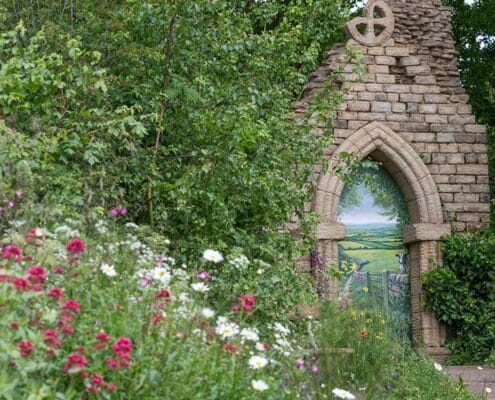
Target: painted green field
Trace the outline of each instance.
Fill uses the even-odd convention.
[[[372,225],[348,225],[346,239],[340,243],[339,247],[341,254],[345,254],[345,259],[351,259],[357,264],[366,261],[370,261],[362,269],[363,272],[380,272],[384,271],[399,272],[398,254],[405,251],[399,232],[393,224],[374,224]]]

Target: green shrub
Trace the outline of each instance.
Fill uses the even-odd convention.
[[[453,351],[451,363],[476,363],[495,362],[495,289],[495,234],[489,230],[472,233],[453,235],[443,243],[443,264],[424,275],[423,285],[426,296],[426,303],[435,313],[437,318],[448,325],[452,334],[448,344]]]

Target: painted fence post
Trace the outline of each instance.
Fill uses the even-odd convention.
[[[389,308],[389,288],[388,284],[389,280],[389,276],[390,272],[385,270],[382,274],[382,280],[383,298],[384,308],[388,314]]]
[[[371,291],[371,287],[372,283],[371,280],[371,276],[369,272],[366,272],[366,285],[368,289],[368,292],[370,295]]]

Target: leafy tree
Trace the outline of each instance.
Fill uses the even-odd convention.
[[[470,102],[479,123],[488,125],[488,130],[490,165],[490,174],[492,178],[495,171],[495,155],[494,151],[495,141],[495,115],[494,111],[495,105],[495,0],[476,0],[470,6],[463,0],[443,0],[444,5],[453,6],[453,15],[452,22],[454,36],[459,54],[461,77],[465,88],[470,97]],[[491,192],[493,198],[495,198],[495,187],[492,183]]]
[[[321,158],[325,140],[319,141],[311,134],[309,124],[294,124],[291,105],[300,95],[309,73],[318,65],[323,51],[342,38],[342,29],[347,13],[344,1],[190,1],[69,1],[49,0],[40,2],[6,0],[3,5],[2,79],[1,116],[10,127],[27,136],[24,147],[37,181],[35,185],[39,201],[79,208],[127,206],[133,219],[148,223],[171,237],[180,238],[185,248],[233,244],[246,247],[259,243],[257,252],[275,255],[274,246],[288,243],[278,230],[293,210],[301,210],[309,195],[306,183],[315,162]],[[327,117],[338,98],[337,91],[328,89],[326,99],[317,105]]]

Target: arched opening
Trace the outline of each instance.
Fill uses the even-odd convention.
[[[441,258],[439,244],[443,236],[450,234],[450,225],[444,224],[439,194],[433,179],[428,169],[414,149],[397,134],[382,122],[372,122],[362,127],[349,136],[334,152],[329,162],[329,169],[319,182],[312,209],[320,213],[321,222],[317,230],[318,250],[323,257],[326,268],[331,268],[338,264],[338,243],[346,237],[345,225],[338,221],[338,206],[345,183],[336,172],[348,168],[342,161],[342,155],[350,155],[360,162],[369,156],[381,163],[398,185],[405,199],[410,223],[403,230],[403,243],[409,247],[410,285],[412,332],[413,343],[417,346],[424,346],[433,355],[442,352],[445,335],[443,330],[432,314],[423,310],[422,301],[421,274],[431,268],[431,260]],[[325,293],[330,297],[335,297],[339,291],[335,281],[327,280]]]
[[[348,179],[339,199],[338,210],[338,221],[346,226],[346,238],[338,243],[338,269],[340,278],[339,299],[342,305],[352,305],[356,310],[381,309],[381,313],[386,314],[393,332],[398,338],[411,339],[411,324],[408,253],[407,246],[403,244],[402,228],[409,224],[409,216],[404,197],[398,185],[381,164],[369,157],[356,168]]]

